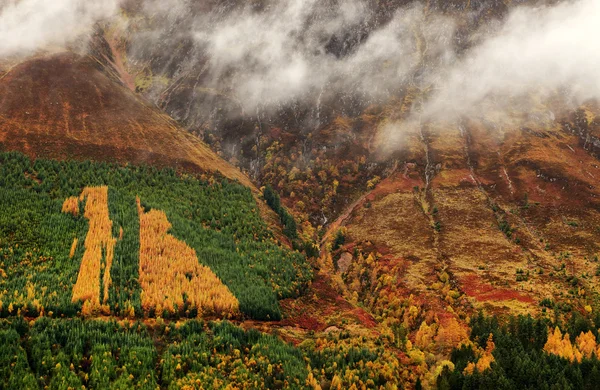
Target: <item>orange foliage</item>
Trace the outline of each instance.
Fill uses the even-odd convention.
[[[341,390],[343,385],[343,382],[341,378],[336,374],[332,379],[330,388],[334,390]]]
[[[491,355],[495,348],[495,344],[493,341],[493,335],[490,333],[487,341],[485,353]]]
[[[320,390],[322,389],[319,383],[314,376],[312,372],[310,372],[306,380],[306,384],[308,388],[310,388],[314,390]]]
[[[576,343],[577,347],[582,354],[587,358],[591,358],[592,354],[596,352],[597,344],[596,339],[592,332],[588,331],[587,333],[581,333],[576,339]]]
[[[110,271],[113,259],[116,240],[112,235],[112,222],[109,217],[108,202],[108,187],[103,186],[99,187],[86,187],[78,199],[82,201],[87,198],[84,215],[89,221],[89,229],[84,243],[85,249],[76,284],[73,288],[72,302],[83,301],[85,314],[100,306],[100,279],[102,266],[103,250],[105,254],[105,259],[103,283],[103,302],[106,303],[111,282]],[[68,198],[62,209],[71,213],[79,208],[79,204],[74,204],[72,199],[78,198]],[[72,253],[76,247],[75,241],[71,249]],[[91,302],[85,305],[85,301]]]
[[[453,348],[459,345],[463,341],[468,339],[467,331],[465,327],[461,326],[455,318],[451,318],[445,326],[440,326],[437,336],[435,338],[435,343],[443,348]]]
[[[495,360],[492,354],[493,350],[495,349],[495,345],[493,341],[493,337],[491,333],[488,338],[487,343],[486,349],[477,362],[478,363],[469,362],[464,371],[466,375],[467,374],[472,374],[476,370],[480,373],[490,368],[492,362]]]
[[[64,213],[68,213],[77,216],[79,213],[79,201],[77,197],[68,197],[64,202],[62,208],[62,212]]]
[[[226,315],[232,315],[238,311],[239,303],[229,290],[209,268],[199,264],[195,250],[166,232],[172,227],[163,211],[155,210],[145,213],[141,206],[139,198],[137,199],[140,221],[140,246],[139,279],[142,290],[141,297],[142,307],[147,311],[154,307],[159,315],[164,308],[170,312],[175,312],[176,308],[182,309],[184,305],[184,293],[187,298],[187,302],[193,307],[197,308],[200,315],[204,312]]]
[[[581,352],[577,349],[578,348],[573,346],[570,340],[568,332],[563,335],[557,326],[553,332],[549,331],[548,339],[544,347],[544,351],[548,353],[556,355],[567,359],[572,362],[576,359],[579,363],[583,356]]]

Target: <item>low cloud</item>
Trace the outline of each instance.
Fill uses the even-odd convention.
[[[343,95],[359,96],[366,103],[386,98],[410,81],[414,81],[415,73],[421,72],[420,78],[424,77],[428,67],[423,62],[423,55],[441,62],[452,59],[451,44],[454,28],[454,21],[441,15],[427,14],[420,3],[393,12],[385,23],[380,23],[369,4],[361,0],[320,1],[314,0],[296,0],[267,2],[261,7],[246,6],[229,8],[224,6],[215,6],[204,12],[196,12],[190,22],[193,4],[172,0],[168,11],[163,3],[147,2],[145,10],[149,20],[154,15],[161,15],[162,20],[154,25],[152,31],[141,31],[132,43],[132,56],[142,59],[148,55],[148,47],[155,47],[155,54],[179,47],[188,39],[194,46],[179,65],[178,75],[202,73],[202,86],[229,93],[251,114],[258,108],[264,110],[275,109],[298,102],[309,102],[313,104]]]
[[[2,0],[0,7],[0,57],[19,56],[29,55],[37,51],[58,48],[63,48],[77,39],[90,33],[95,23],[113,16],[118,10],[118,0]]]
[[[559,96],[565,104],[574,106],[588,99],[600,98],[600,4],[597,0],[567,1],[551,7],[517,7],[498,30],[484,38],[481,43],[473,48],[461,59],[446,69],[440,69],[442,82],[437,84],[438,91],[428,103],[425,110],[430,116],[453,114],[474,115],[485,105],[505,109],[511,105],[523,103],[523,98],[531,94],[538,103],[551,96]],[[527,104],[520,109],[532,108]]]
[[[140,33],[140,41],[133,39],[132,52],[134,59],[138,48],[154,46],[168,50],[186,40],[193,46],[179,63],[177,76],[198,75],[199,85],[228,94],[252,116],[259,109],[264,111],[275,110],[300,102],[307,106],[353,97],[365,105],[382,102],[403,88],[412,87],[429,93],[412,109],[431,118],[452,115],[477,115],[481,110],[491,108],[508,111],[516,105],[525,109],[521,99],[533,94],[538,101],[557,94],[569,105],[577,105],[586,99],[600,97],[600,2],[593,0],[563,1],[551,6],[517,6],[501,20],[486,24],[478,31],[469,31],[467,50],[455,48],[457,26],[471,18],[480,17],[475,11],[464,11],[452,17],[417,2],[393,11],[384,19],[375,13],[373,3],[363,0],[318,1],[314,0],[266,1],[239,6],[211,4],[198,12],[190,2],[172,0],[166,3],[147,1],[145,10],[150,15],[162,14],[164,24],[155,26],[156,31]],[[196,110],[209,111],[210,101],[202,100]]]

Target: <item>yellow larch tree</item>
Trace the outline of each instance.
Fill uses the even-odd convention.
[[[74,257],[78,242],[78,238],[76,237],[75,237],[71,246],[70,252],[68,257],[72,259]]]
[[[596,338],[591,331],[585,332],[587,333],[582,332],[576,339],[576,344],[579,351],[587,358],[591,358],[592,354],[596,352],[597,345]]]
[[[76,197],[68,197],[64,202],[62,208],[62,212],[65,213],[71,214],[77,216],[79,213],[79,199]]]
[[[454,317],[439,327],[438,332],[435,338],[435,344],[443,349],[444,348],[452,348],[456,347],[463,341],[468,340],[467,329],[459,324],[457,320]]]
[[[420,326],[415,336],[415,342],[416,346],[420,348],[421,350],[428,349],[431,345],[435,336],[436,331],[433,325],[428,325],[426,321],[423,321]]]
[[[336,374],[335,374],[332,379],[331,383],[330,388],[334,390],[341,390],[343,385],[343,382],[341,378]]]
[[[228,316],[237,314],[239,307],[239,302],[215,274],[207,267],[199,263],[195,250],[168,233],[171,226],[164,211],[156,210],[144,212],[138,197],[137,202],[140,221],[140,242],[139,281],[142,289],[141,298],[143,310],[148,311],[153,307],[159,315],[163,309],[173,312],[184,307],[184,294],[190,306],[198,309],[199,316],[205,313],[210,313]]]
[[[314,377],[313,373],[309,371],[308,378],[307,376],[306,382],[306,386],[314,390],[322,390],[322,389],[318,381]]]
[[[562,347],[562,334],[559,328],[557,326],[553,332],[549,329],[547,341],[544,347],[544,351],[548,353],[557,355],[561,353]]]

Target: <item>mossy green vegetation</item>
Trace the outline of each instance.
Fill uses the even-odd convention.
[[[164,323],[149,327],[138,322],[97,321],[93,320],[40,318],[28,325],[20,316],[0,321],[0,341],[4,342],[0,354],[0,382],[8,389],[66,388],[121,389],[179,389],[187,385],[191,388],[224,388],[230,385],[236,388],[304,388],[308,373],[301,350],[287,344],[277,338],[254,330],[246,331],[228,322],[208,322],[189,320],[184,324]]]
[[[296,223],[293,217],[281,204],[280,197],[270,185],[267,185],[263,192],[263,196],[268,206],[272,208],[279,216],[284,228],[284,234],[291,239],[294,240],[298,238],[297,227]]]
[[[111,272],[112,283],[109,293],[109,303],[112,314],[141,316],[139,278],[139,226],[135,198],[139,195],[143,207],[164,210],[172,226],[172,234],[195,249],[200,263],[209,266],[239,300],[241,312],[250,318],[276,320],[282,318],[277,299],[297,296],[312,277],[312,271],[304,256],[279,244],[260,216],[258,208],[250,190],[238,183],[214,177],[197,177],[179,174],[170,168],[161,170],[151,167],[123,167],[104,163],[44,160],[32,161],[20,153],[0,153],[0,256],[1,260],[0,298],[3,317],[21,313],[35,317],[43,311],[54,316],[74,316],[81,308],[81,302],[71,303],[72,287],[76,281],[88,224],[81,211],[77,217],[60,212],[65,198],[79,195],[85,186],[109,186],[109,210],[115,237],[119,237],[121,227],[123,232],[115,247],[114,263]],[[196,313],[188,308],[182,308],[176,316],[194,317]],[[70,258],[69,253],[74,237],[79,241],[74,257]],[[152,313],[159,316],[167,313]]]
[[[249,389],[317,389],[322,384],[331,389],[364,388],[394,389],[399,378],[393,376],[399,365],[393,354],[384,352],[382,348],[371,348],[360,339],[353,340],[333,335],[295,347],[274,336],[253,329],[245,330],[227,321],[213,321],[187,320],[183,322],[156,320],[145,324],[137,320],[106,321],[77,318],[65,319],[53,319],[42,317],[28,323],[21,316],[0,320],[0,341],[4,342],[0,354],[0,385],[8,389],[65,389],[69,388],[114,389],[222,389],[226,388]]]
[[[139,232],[139,220],[135,198],[121,190],[109,188],[109,198],[108,202],[110,218],[113,223],[113,236],[119,237],[121,226],[124,232],[122,238],[115,243],[115,255],[111,269],[111,277],[114,285],[109,291],[109,304],[117,313],[130,316],[132,310],[136,316],[142,316],[139,279],[139,253],[140,247],[139,236],[128,232]]]
[[[213,322],[208,324],[205,331],[201,322],[189,321],[183,325],[170,331],[165,336],[169,343],[163,354],[161,361],[161,382],[165,388],[178,389],[188,386],[195,388],[199,384],[211,384],[208,388],[225,388],[229,385],[244,388],[284,388],[298,389],[303,388],[308,374],[303,354],[300,350],[285,343],[276,337],[261,333],[253,329],[246,331],[228,322]]]

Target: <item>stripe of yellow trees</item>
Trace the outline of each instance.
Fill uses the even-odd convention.
[[[72,243],[69,255],[70,260],[71,259],[74,257],[75,253],[78,243],[78,239],[79,238],[75,237]]]
[[[196,308],[199,316],[206,314],[216,314],[224,316],[231,316],[237,314],[239,307],[238,300],[212,271],[199,263],[195,250],[168,233],[171,226],[164,211],[154,210],[145,213],[140,204],[141,199],[137,198],[138,211],[140,220],[140,236],[139,281],[142,289],[141,296],[142,307],[147,312],[154,308],[158,315],[166,310],[172,313],[183,308],[184,304],[184,294],[189,305]]]
[[[108,200],[108,186],[86,187],[78,199],[74,197],[68,198],[63,205],[63,211],[77,216],[79,209],[79,202],[87,198],[85,206],[84,216],[89,222],[89,229],[84,243],[85,251],[82,259],[76,284],[73,288],[72,302],[80,301],[84,302],[83,310],[84,314],[88,314],[93,310],[101,306],[100,298],[100,278],[102,266],[103,250],[105,259],[104,270],[102,303],[106,304],[111,281],[110,272],[114,255],[114,249],[116,240],[112,235],[112,222],[109,217]],[[74,247],[72,247],[72,251],[74,254]]]

